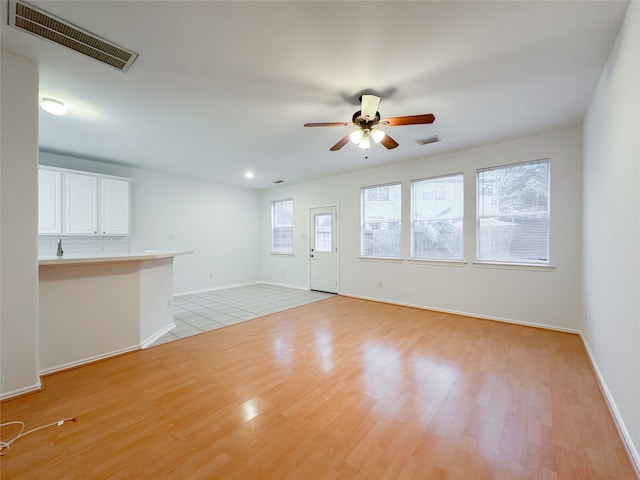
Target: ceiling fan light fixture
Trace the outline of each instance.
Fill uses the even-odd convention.
[[[349,137],[351,142],[355,144],[359,144],[361,141],[363,137],[363,132],[360,128],[350,134]]]
[[[53,98],[47,97],[43,97],[40,103],[41,107],[47,112],[58,116],[66,114],[67,108],[63,102]]]
[[[332,151],[337,151],[344,147],[350,141],[365,150],[370,148],[372,138],[375,143],[380,143],[389,151],[399,146],[398,142],[385,132],[373,127],[378,126],[391,127],[398,126],[432,124],[436,117],[432,114],[425,114],[391,117],[382,119],[380,113],[377,109],[380,102],[380,97],[373,94],[364,94],[360,97],[361,109],[353,114],[351,122],[317,122],[305,123],[303,127],[318,127],[355,125],[359,129],[346,134],[335,144],[328,149]]]
[[[380,141],[384,138],[385,134],[385,132],[381,130],[375,128],[371,130],[371,135],[370,135],[373,139],[375,143],[380,143]]]
[[[370,139],[369,135],[365,132],[365,134],[363,135],[361,140],[359,144],[358,143],[359,148],[364,149],[369,149],[370,147]]]

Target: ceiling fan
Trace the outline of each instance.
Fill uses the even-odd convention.
[[[434,114],[425,114],[406,116],[392,117],[382,120],[380,114],[377,110],[380,102],[380,97],[370,94],[364,94],[360,97],[361,105],[361,110],[354,113],[351,122],[327,122],[305,123],[304,127],[342,126],[355,125],[358,129],[346,135],[329,149],[332,151],[337,151],[347,144],[350,140],[363,149],[368,149],[371,144],[371,139],[376,143],[380,143],[388,149],[396,148],[399,144],[385,132],[375,127],[384,126],[390,127],[395,126],[426,124],[432,124],[435,120]]]

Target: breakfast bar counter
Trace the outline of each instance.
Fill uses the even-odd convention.
[[[175,326],[172,313],[173,285],[173,257],[193,253],[186,251],[146,251],[138,253],[100,256],[80,255],[39,259],[39,369],[43,374],[64,369],[148,346]]]
[[[146,251],[137,253],[118,254],[110,255],[69,255],[61,257],[39,257],[39,266],[55,266],[79,264],[119,263],[127,262],[142,261],[170,258],[181,255],[193,254],[189,251],[173,251],[147,250]]]

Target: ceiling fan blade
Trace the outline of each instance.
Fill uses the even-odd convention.
[[[366,94],[361,96],[361,116],[367,120],[372,120],[376,115],[380,101],[380,97],[374,95]]]
[[[392,149],[397,148],[399,144],[391,137],[387,134],[385,134],[385,135],[380,142],[380,143],[388,149]]]
[[[345,126],[352,125],[352,122],[316,122],[314,123],[306,123],[305,122],[304,127],[315,127],[334,126]]]
[[[422,115],[403,116],[387,118],[379,122],[380,125],[393,126],[413,125],[422,124],[432,124],[435,120],[435,116],[432,114],[420,114]]]
[[[350,134],[348,134],[345,136],[334,145],[330,148],[330,151],[336,151],[340,149],[349,142],[350,138]]]

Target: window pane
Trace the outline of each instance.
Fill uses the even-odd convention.
[[[401,187],[399,183],[395,184],[362,188],[362,255],[376,257],[400,257],[401,253]]]
[[[332,216],[329,214],[321,214],[316,216],[315,214],[314,239],[315,252],[332,252],[332,239],[331,220]]]
[[[280,253],[289,253],[293,252],[293,200],[280,200],[272,202],[272,251]]]
[[[542,160],[486,170],[477,172],[478,190],[478,232],[477,255],[479,260],[520,263],[548,263],[549,259],[549,160]]]
[[[412,181],[412,257],[418,258],[459,260],[463,260],[463,174],[449,176],[430,179]]]

